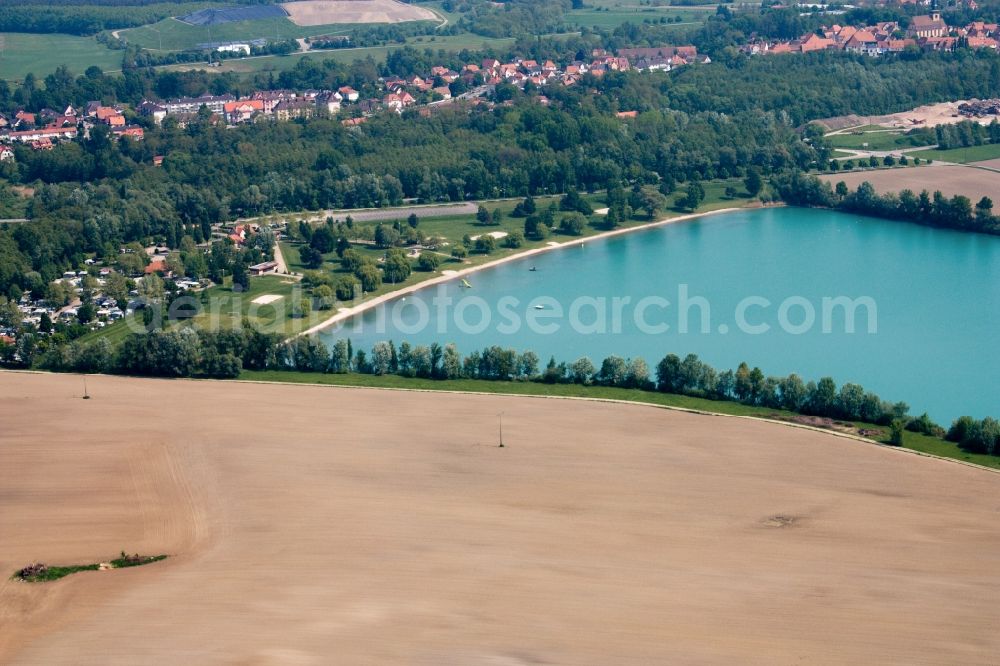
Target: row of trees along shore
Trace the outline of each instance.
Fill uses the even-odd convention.
[[[299,337],[286,341],[276,334],[265,334],[247,326],[235,331],[210,332],[189,328],[133,334],[116,347],[106,339],[53,346],[35,355],[29,366],[52,371],[172,377],[237,378],[244,369],[319,373],[387,375],[436,380],[478,380],[590,385],[677,394],[834,419],[890,426],[893,442],[901,445],[903,429],[953,441],[966,450],[1000,456],[1000,422],[988,417],[980,421],[964,415],[947,432],[924,414],[916,418],[908,417],[909,405],[890,402],[852,382],[838,387],[831,377],[809,382],[794,374],[783,377],[767,376],[761,369],[742,363],[734,370],[718,370],[692,354],[682,357],[669,353],[652,368],[642,359],[610,355],[598,364],[586,357],[563,363],[553,358],[543,365],[536,353],[492,346],[462,356],[454,344],[413,345],[380,340],[369,350],[355,349],[349,339],[339,339],[330,347],[315,337]],[[17,367],[15,348],[0,346],[0,363]]]
[[[994,234],[1000,234],[1000,217],[994,214],[994,202],[988,196],[984,196],[974,204],[967,196],[955,195],[949,198],[938,191],[931,193],[926,190],[917,193],[907,188],[898,193],[878,194],[870,183],[864,181],[853,191],[842,181],[833,186],[815,177],[799,172],[789,172],[772,178],[772,185],[782,200],[792,205],[830,208],[880,217],[915,222],[930,226]]]

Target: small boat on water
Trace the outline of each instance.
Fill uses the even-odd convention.
[[[472,288],[472,286],[466,279],[462,279],[461,282],[461,286],[464,288]]]
[[[533,266],[528,270],[531,272],[536,272],[537,270],[538,269],[534,266]]]
[[[541,310],[545,309],[545,306],[540,304],[536,304],[533,308],[537,310]]]

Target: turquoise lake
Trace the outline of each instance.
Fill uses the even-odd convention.
[[[463,354],[492,344],[537,352],[544,364],[551,355],[566,363],[587,355],[598,365],[605,356],[644,357],[652,369],[664,355],[695,353],[718,369],[735,368],[742,360],[775,376],[795,372],[807,380],[831,375],[837,383],[856,382],[892,401],[905,400],[915,415],[925,411],[946,426],[958,415],[1000,416],[1000,393],[993,388],[1000,373],[1000,354],[993,348],[1000,340],[1000,239],[834,212],[789,207],[725,213],[575,245],[474,273],[465,289],[457,279],[410,295],[320,334],[328,342],[347,336],[356,348],[367,349],[381,339],[423,344],[454,342]],[[847,310],[854,312],[854,333],[847,331]]]

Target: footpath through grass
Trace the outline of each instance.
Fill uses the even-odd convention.
[[[689,396],[631,389],[573,384],[547,384],[535,382],[509,382],[466,379],[440,380],[402,377],[397,375],[337,374],[318,374],[289,371],[242,371],[239,380],[353,387],[488,393],[502,395],[583,398],[620,401],[657,406],[692,410],[712,414],[755,417],[793,424],[809,425],[801,415],[784,410],[750,406],[735,402],[714,400]],[[939,438],[907,431],[904,435],[903,448],[918,452],[970,463],[993,469],[1000,469],[1000,457],[967,453],[954,444]],[[836,427],[826,428],[832,432],[857,435],[862,430],[872,434],[867,438],[885,443],[890,433],[888,427],[870,424],[846,422],[833,422]]]

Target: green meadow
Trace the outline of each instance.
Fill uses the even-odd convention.
[[[984,144],[982,145],[942,150],[934,149],[912,153],[909,155],[931,160],[965,164],[969,163],[996,159],[1000,159],[1000,144]]]
[[[920,131],[909,133],[886,131],[884,130],[867,132],[858,130],[826,137],[827,144],[835,148],[843,148],[860,150],[889,151],[906,148],[934,145],[935,141],[933,132]]]
[[[369,57],[378,62],[384,61],[391,52],[401,49],[404,45],[399,45],[352,48],[315,51],[278,56],[265,56],[226,60],[218,67],[210,68],[214,72],[225,72],[248,73],[273,71],[278,72],[293,69],[301,59],[306,57],[315,62],[330,60],[344,64],[350,64],[357,60],[364,60]],[[426,48],[456,52],[466,49],[504,49],[515,42],[510,38],[487,38],[471,34],[449,36],[428,36],[412,37],[408,39],[406,45],[421,49]],[[203,63],[193,64],[168,65],[167,69],[180,70],[191,70],[206,69]]]
[[[123,51],[107,49],[92,37],[82,37],[60,34],[0,33],[3,44],[0,54],[0,79],[11,81],[21,81],[27,73],[34,73],[39,79],[65,64],[73,74],[82,74],[89,66],[96,66],[105,71],[116,71],[121,69]]]
[[[247,41],[257,39],[283,40],[331,34],[347,35],[355,30],[369,27],[373,24],[331,24],[315,26],[299,26],[286,18],[273,18],[232,22],[209,26],[187,24],[174,18],[168,18],[153,24],[120,31],[120,36],[130,42],[151,50],[180,51],[198,48],[199,44],[214,42]]]

